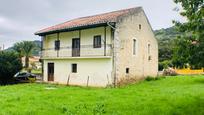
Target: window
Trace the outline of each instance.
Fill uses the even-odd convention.
[[[133,55],[136,55],[136,39],[133,39]]]
[[[59,50],[60,48],[60,40],[56,40],[55,43],[55,50]]]
[[[126,68],[126,74],[129,74],[129,68]]]
[[[94,48],[101,48],[101,35],[97,35],[99,36],[94,36],[93,45]]]
[[[150,48],[151,48],[150,44],[148,44],[148,54],[150,54]]]
[[[139,30],[141,30],[141,24],[139,24]]]
[[[77,73],[77,64],[72,64],[72,73]]]

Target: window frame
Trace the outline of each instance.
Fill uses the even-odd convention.
[[[142,25],[140,23],[139,25],[139,30],[143,29],[142,28]]]
[[[148,53],[149,55],[151,53],[150,48],[151,50],[151,45],[152,44],[148,43]]]
[[[101,48],[102,46],[102,39],[101,35],[97,35],[93,37],[93,48]]]
[[[136,55],[137,53],[137,40],[135,39],[133,39],[133,55]]]
[[[78,64],[74,63],[72,64],[71,65],[71,69],[72,73],[77,73],[77,65]]]
[[[60,40],[55,40],[55,45],[54,43],[55,47],[55,50],[60,50]]]
[[[129,74],[130,72],[130,68],[127,67],[126,70],[126,74]]]

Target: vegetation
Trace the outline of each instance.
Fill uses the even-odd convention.
[[[40,55],[41,47],[41,41],[37,40],[33,41],[30,42],[34,42],[33,43],[35,46],[36,47],[32,50],[31,55],[34,56],[39,56]],[[15,47],[13,47],[15,46],[11,47],[5,50],[8,51],[16,51]],[[18,52],[19,52],[19,51],[18,50]]]
[[[176,37],[183,34],[178,32],[177,31],[175,27],[169,27],[171,28],[156,30],[154,31],[155,37],[156,37],[158,41],[159,51],[159,70],[161,70],[165,69],[170,66],[171,67],[173,66],[172,62],[173,54],[173,50],[175,43],[174,43],[176,38],[178,38]]]
[[[173,58],[173,61],[174,65],[182,67],[188,64],[193,68],[199,68],[204,67],[204,30],[204,1],[202,0],[174,0],[176,4],[177,3],[182,5],[183,10],[180,12],[181,16],[188,18],[186,23],[181,23],[177,21],[174,21],[175,24],[178,31],[184,33],[182,36],[178,36],[177,40],[176,41]]]
[[[15,44],[14,45],[13,49],[19,54],[20,58],[23,56],[25,56],[25,68],[28,68],[29,66],[29,58],[32,54],[33,49],[35,48],[35,44],[33,42],[29,41],[22,41],[24,42],[20,42]]]
[[[0,85],[4,85],[9,84],[13,82],[13,77],[16,73],[22,69],[22,64],[20,60],[16,54],[12,52],[5,52],[1,51],[0,54],[0,63],[1,61],[0,66]]]
[[[17,85],[7,86],[0,87],[0,96],[0,109],[1,107],[0,114],[7,114],[12,115],[19,114],[23,115],[32,114],[49,114],[55,115],[62,114],[89,114],[87,115],[96,114],[105,114],[124,115],[122,114],[130,115],[134,114],[143,115],[174,115],[199,115],[204,114],[204,89],[203,91],[204,83],[204,76],[179,76],[177,77],[167,77],[162,79],[156,80],[145,81],[141,83],[113,89],[109,88],[92,88],[60,86],[56,85],[40,84],[21,84]]]

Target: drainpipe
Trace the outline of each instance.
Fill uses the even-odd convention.
[[[46,53],[43,53],[44,46],[43,43],[45,39],[45,36],[41,36],[41,50],[40,59],[41,65],[42,77],[42,81],[44,81],[44,60],[42,59],[43,55],[44,54]]]
[[[106,56],[106,25],[104,28],[104,56]]]
[[[115,49],[116,51],[114,42],[115,40],[115,34],[114,36],[116,28],[111,25],[110,22],[107,22],[107,25],[112,28],[110,29],[114,31],[111,31],[111,35],[113,35],[113,49],[112,47],[113,55],[113,73],[114,71],[113,75],[114,73],[113,80],[113,84],[115,88],[116,86],[116,78],[117,80],[116,71],[116,60],[115,51],[116,53]]]

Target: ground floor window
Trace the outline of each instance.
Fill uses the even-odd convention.
[[[77,64],[72,64],[72,73],[77,73]]]
[[[126,74],[129,74],[129,68],[126,68]]]

